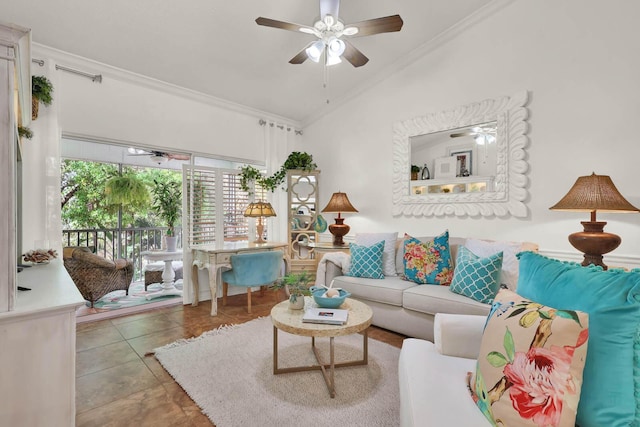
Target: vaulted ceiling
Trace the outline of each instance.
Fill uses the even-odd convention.
[[[400,32],[353,38],[352,43],[370,59],[369,63],[356,69],[346,61],[325,71],[323,65],[308,61],[300,65],[292,65],[287,62],[314,38],[310,35],[259,26],[254,21],[260,16],[311,26],[319,17],[318,0],[198,0],[176,1],[138,0],[114,0],[99,2],[79,0],[0,0],[0,20],[31,28],[34,42],[116,67],[303,123],[321,115],[326,109],[376,82],[414,59],[423,47],[445,31],[490,4],[491,0],[342,0],[339,18],[346,23],[397,14],[403,18],[404,26]]]

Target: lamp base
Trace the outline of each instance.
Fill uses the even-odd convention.
[[[584,253],[584,259],[581,265],[586,266],[592,264],[600,266],[606,271],[608,267],[603,262],[603,255],[612,251],[618,247],[621,242],[621,238],[617,235],[602,231],[607,222],[597,221],[584,221],[580,223],[583,225],[584,231],[574,233],[569,236],[569,241],[575,248]]]
[[[350,226],[343,224],[344,218],[335,218],[335,224],[332,224],[328,227],[331,234],[334,236],[333,243],[334,246],[340,246],[345,245],[343,238],[350,230]]]
[[[256,241],[255,239],[254,243],[266,243],[266,240],[263,238],[264,226],[260,220],[256,226],[257,232]]]

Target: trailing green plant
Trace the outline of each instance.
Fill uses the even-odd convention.
[[[138,211],[142,210],[146,211],[149,201],[149,192],[147,187],[143,181],[133,174],[124,174],[124,175],[112,177],[105,184],[105,203],[113,209],[117,209],[121,206],[131,211]]]
[[[411,165],[411,172],[414,173],[419,173],[420,171],[420,167],[416,165]]]
[[[270,286],[271,289],[276,290],[286,288],[291,296],[293,296],[294,303],[297,296],[310,295],[309,286],[312,281],[311,277],[306,271],[301,273],[290,273],[279,279]]]
[[[291,152],[281,167],[269,177],[265,176],[256,168],[250,165],[241,166],[240,181],[240,188],[252,195],[252,189],[249,183],[254,182],[264,189],[269,191],[274,192],[277,186],[283,183],[286,177],[287,170],[302,170],[310,172],[317,168],[317,164],[313,162],[313,156],[304,152]]]
[[[19,126],[18,127],[18,134],[21,139],[23,137],[30,140],[33,136],[33,132],[29,127]]]
[[[153,211],[162,219],[168,228],[166,234],[169,236],[175,236],[175,226],[181,214],[182,194],[182,186],[180,182],[175,181],[161,182],[154,179],[154,184],[151,190],[153,196],[152,207]]]
[[[32,97],[36,99],[44,105],[47,106],[51,104],[52,100],[53,86],[49,79],[44,76],[32,76]]]

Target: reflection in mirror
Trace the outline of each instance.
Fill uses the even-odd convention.
[[[395,123],[394,127],[393,168],[393,214],[413,216],[453,215],[462,216],[507,216],[525,217],[528,213],[525,203],[528,194],[526,188],[527,180],[525,174],[528,168],[524,149],[527,145],[528,92],[524,91],[512,97],[501,97],[459,107],[454,109]],[[412,165],[420,170],[417,177],[411,175]]]

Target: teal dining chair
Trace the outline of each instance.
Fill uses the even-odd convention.
[[[251,313],[251,297],[252,287],[263,286],[269,285],[276,281],[280,276],[283,257],[283,251],[266,251],[262,252],[254,252],[231,255],[230,260],[232,269],[227,271],[222,272],[223,290],[223,306],[225,306],[227,297],[228,285],[247,287],[247,305],[248,313]]]

